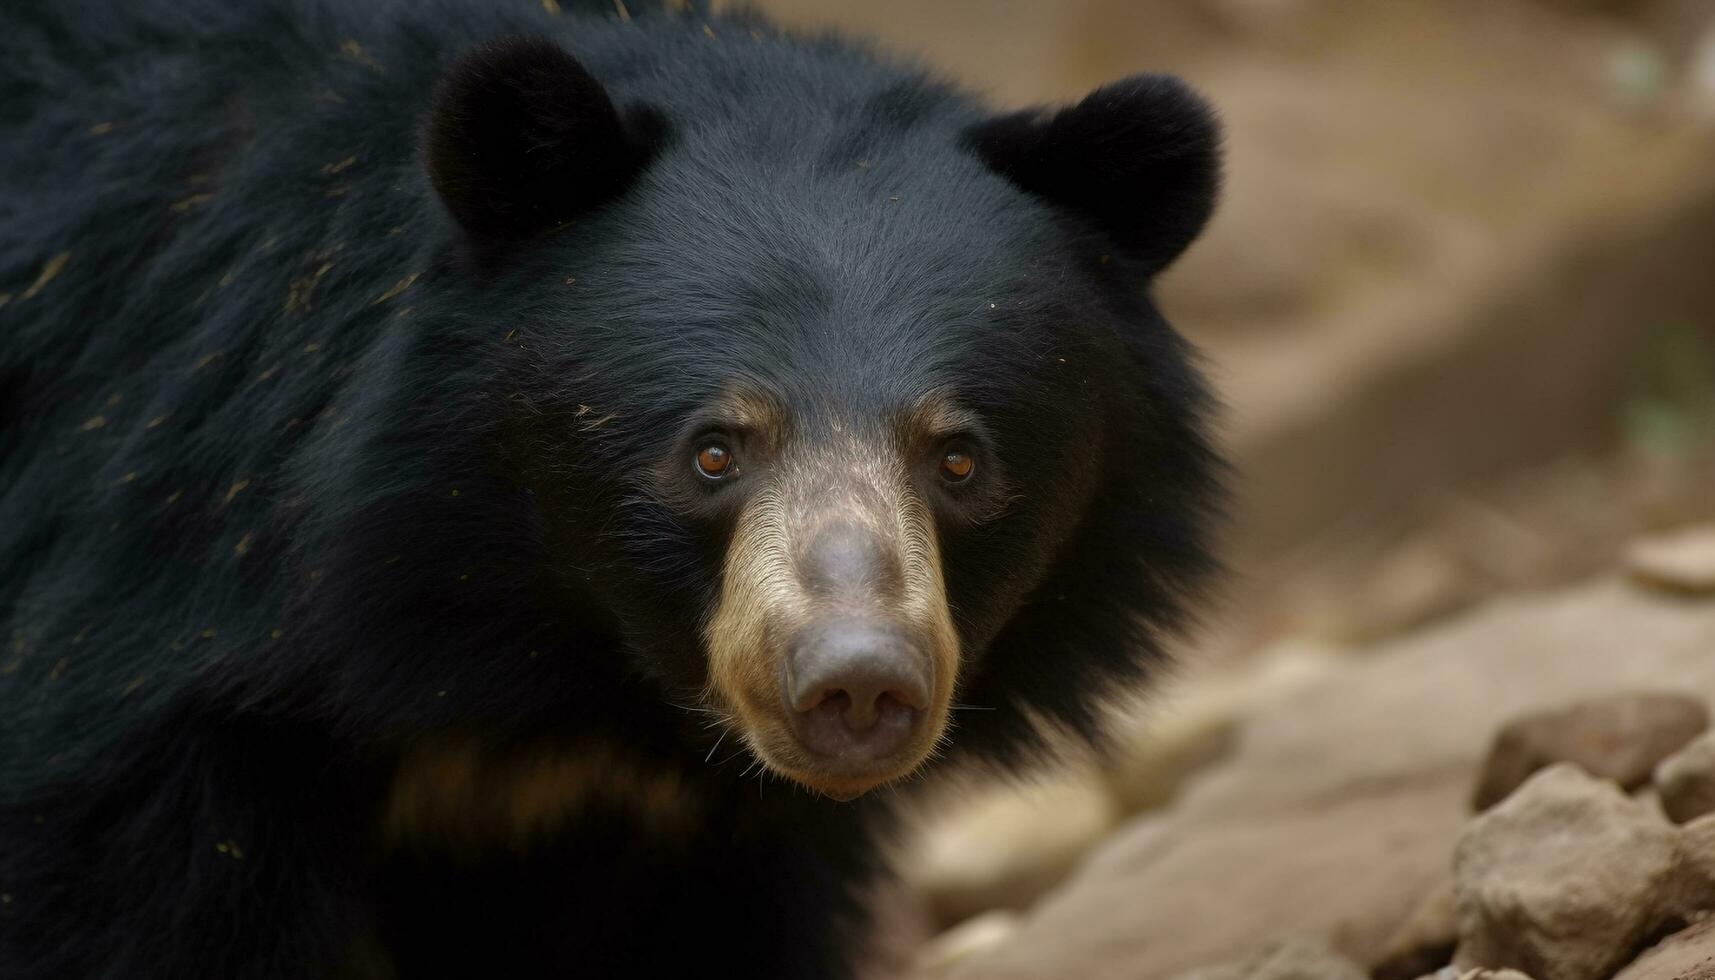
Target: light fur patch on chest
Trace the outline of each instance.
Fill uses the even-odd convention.
[[[569,829],[579,817],[595,813],[621,816],[646,835],[681,836],[698,817],[698,801],[678,772],[643,764],[612,745],[596,742],[550,748],[491,750],[460,743],[439,744],[409,752],[400,763],[381,813],[384,850],[418,849],[468,855],[499,849],[520,853]]]

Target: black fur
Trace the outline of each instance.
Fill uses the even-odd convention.
[[[706,677],[696,633],[720,575],[722,516],[679,509],[650,481],[706,404],[735,379],[774,390],[810,431],[831,415],[880,419],[930,389],[948,390],[983,418],[988,465],[1011,491],[1005,509],[980,521],[942,514],[940,550],[968,666],[955,730],[945,764],[1022,761],[1045,723],[1095,738],[1100,700],[1143,677],[1208,574],[1220,468],[1202,432],[1210,402],[1187,349],[1150,302],[1146,278],[1194,236],[1212,201],[1214,140],[1206,110],[1180,88],[1138,81],[1053,119],[1001,117],[914,70],[834,40],[790,40],[762,22],[601,1],[447,0],[353,4],[337,0],[22,0],[0,17],[0,413],[0,971],[2,977],[327,976],[379,943],[407,977],[492,971],[647,975],[729,965],[757,976],[841,976],[855,946],[885,803],[833,804],[776,781],[739,778],[749,764],[690,711]],[[435,737],[505,753],[598,740],[691,787],[703,835],[665,845],[598,807],[540,852],[479,862],[384,850],[375,815],[400,754]]]
[[[647,163],[661,137],[659,117],[644,109],[622,118],[598,82],[558,46],[543,38],[515,38],[481,45],[452,68],[441,87],[425,139],[426,163],[435,189],[464,228],[490,245],[559,226],[620,193]]]
[[[1198,235],[1213,211],[1219,184],[1219,128],[1205,103],[1182,82],[1168,75],[1139,75],[1100,88],[1075,105],[1058,111],[1028,110],[985,121],[967,132],[969,143],[994,167],[1024,188],[1081,215],[1109,234],[1120,247],[1134,253],[1153,270],[1166,266]]]

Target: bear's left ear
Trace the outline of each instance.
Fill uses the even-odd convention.
[[[646,166],[660,144],[666,126],[658,114],[646,109],[618,112],[604,88],[576,60],[548,39],[514,37],[487,43],[464,55],[446,75],[435,97],[425,136],[426,166],[433,185],[455,219],[474,238],[487,241],[519,240],[558,226],[621,193]]]
[[[1079,215],[1108,235],[1123,253],[1142,262],[1151,274],[1169,264],[1198,236],[1212,213],[1220,184],[1220,132],[1214,113],[1205,101],[1180,80],[1165,75],[1138,75],[1098,89],[1075,105],[1057,110],[1035,109],[994,117],[966,129],[963,139],[988,165],[1023,189]]]

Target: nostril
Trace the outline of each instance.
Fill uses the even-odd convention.
[[[882,757],[908,742],[919,726],[931,696],[932,666],[903,629],[870,620],[840,620],[821,623],[799,635],[790,647],[782,670],[783,697],[791,709],[791,722],[799,737],[820,754],[847,758]]]
[[[888,717],[909,717],[916,710],[900,692],[884,691],[872,699],[861,698],[849,700],[844,712],[844,720],[848,728],[857,733],[866,733]]]
[[[816,710],[825,704],[848,697],[844,691],[837,688],[811,688],[791,699],[791,705],[794,710],[800,712],[808,712]]]
[[[848,727],[855,732],[866,732],[875,725],[879,712],[879,703],[886,695],[879,697],[849,697],[842,716]]]

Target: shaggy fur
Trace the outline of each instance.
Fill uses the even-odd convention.
[[[1144,677],[1207,575],[1220,468],[1202,432],[1209,401],[1186,347],[1151,304],[1146,281],[1193,238],[1214,201],[1216,134],[1200,101],[1159,78],[1125,82],[1064,113],[1000,117],[924,75],[835,40],[791,40],[763,23],[629,1],[14,0],[0,16],[0,870],[0,977],[394,976],[673,975],[730,967],[751,976],[843,976],[856,946],[886,800],[838,804],[756,773],[700,698],[709,678],[699,630],[716,598],[733,510],[661,485],[663,461],[684,456],[704,410],[740,382],[787,405],[800,438],[948,393],[979,420],[988,499],[946,501],[934,517],[962,664],[951,743],[935,765],[1024,762],[1051,727],[1095,738],[1101,700]],[[440,850],[390,826],[445,828],[468,796],[472,827],[526,811],[530,835]]]

